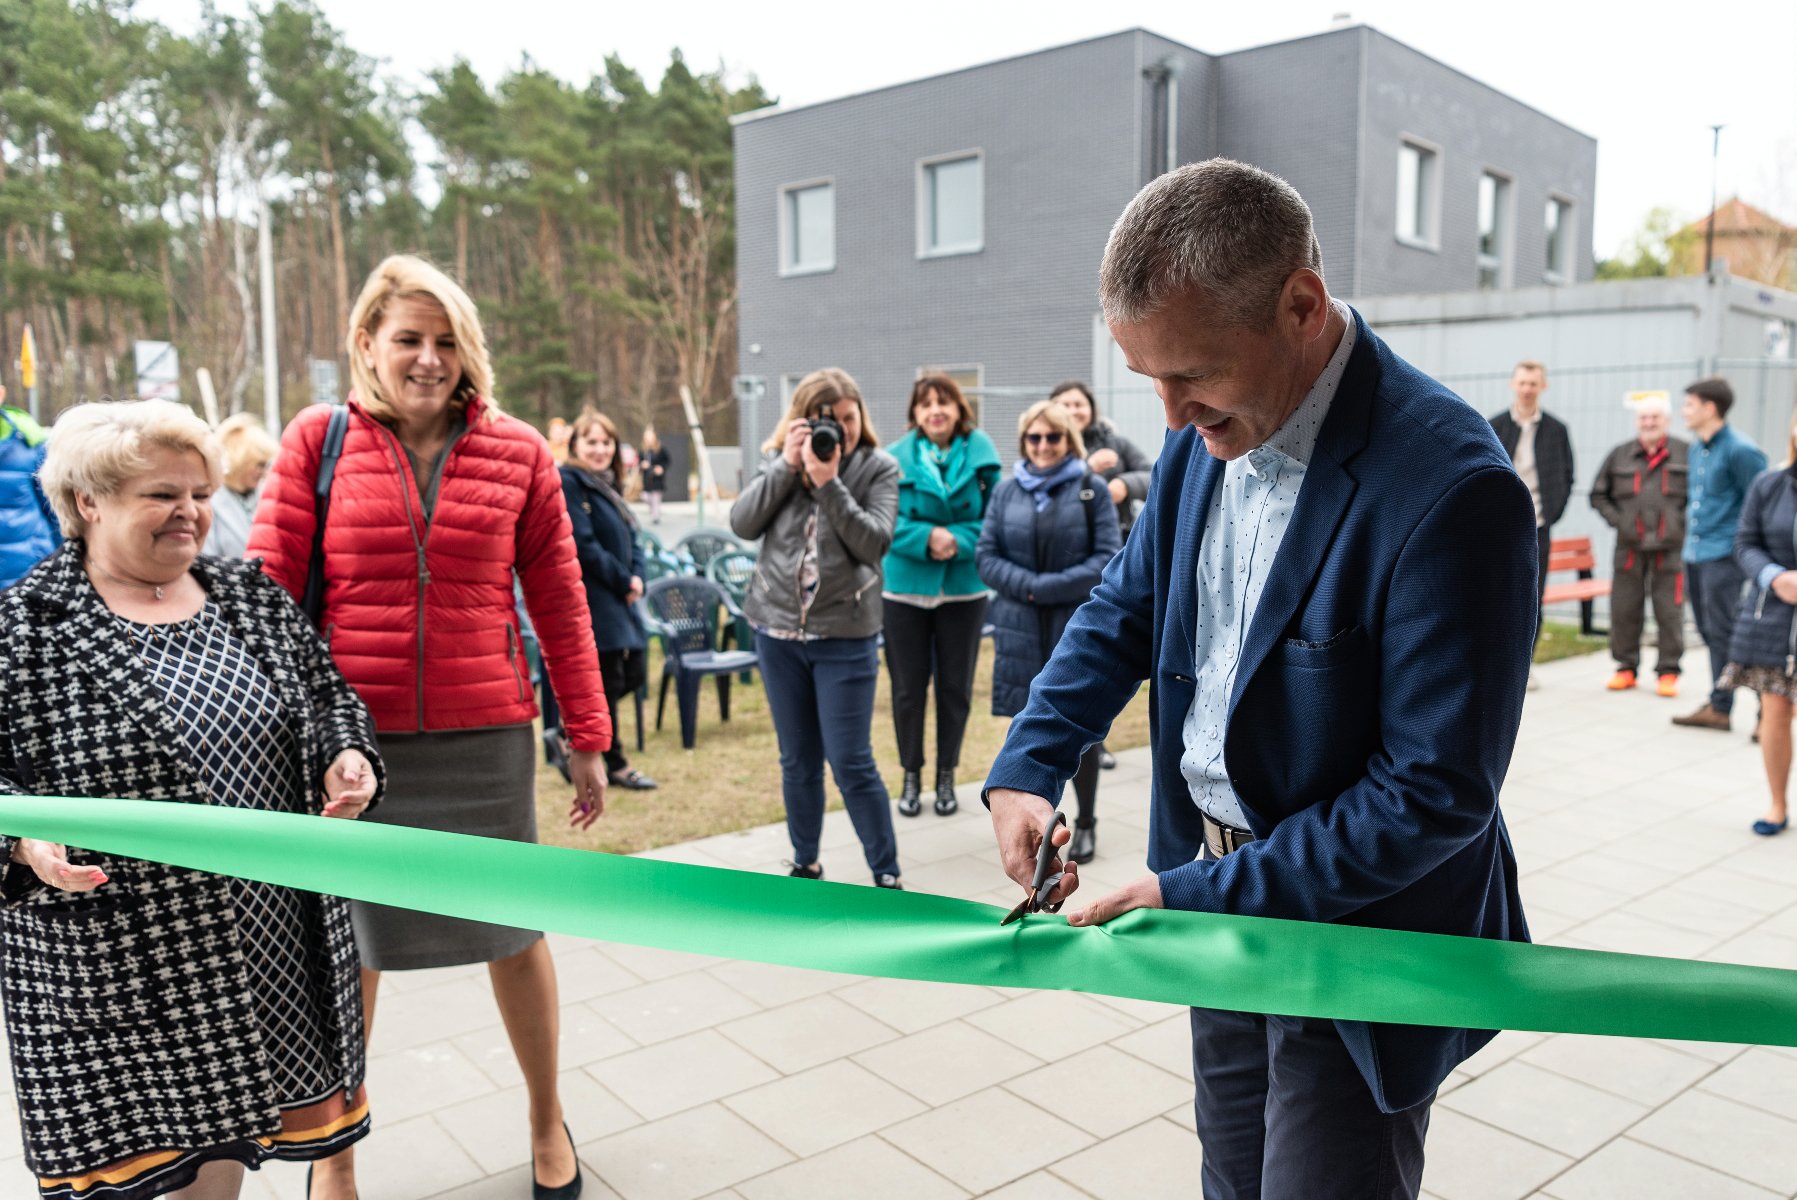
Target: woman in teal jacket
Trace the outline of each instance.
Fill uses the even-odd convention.
[[[884,637],[898,747],[904,776],[897,807],[903,816],[919,815],[924,757],[924,706],[933,673],[936,688],[937,776],[936,813],[947,817],[957,810],[954,777],[970,707],[972,687],[989,595],[975,565],[975,549],[990,495],[1002,472],[995,444],[977,428],[971,408],[951,377],[928,373],[915,383],[908,409],[908,432],[890,450],[901,468],[898,517],[892,546],[884,561]]]

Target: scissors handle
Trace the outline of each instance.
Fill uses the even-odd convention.
[[[1033,911],[1058,911],[1059,903],[1050,907],[1046,902],[1048,895],[1061,880],[1063,873],[1054,873],[1051,877],[1051,865],[1056,855],[1056,848],[1051,837],[1057,827],[1065,824],[1065,815],[1057,810],[1044,830],[1038,853],[1037,865],[1032,884]]]

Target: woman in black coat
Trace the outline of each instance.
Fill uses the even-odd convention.
[[[1019,458],[1011,478],[1001,483],[993,495],[975,552],[980,576],[997,593],[990,610],[997,651],[993,677],[993,715],[1012,717],[1024,708],[1032,681],[1046,663],[1072,615],[1087,598],[1121,544],[1117,514],[1103,480],[1088,470],[1081,435],[1062,406],[1049,399],[1032,406],[1020,420]],[[1085,751],[1073,781],[1079,807],[1069,852],[1073,862],[1088,862],[1095,853],[1095,801],[1101,746],[1095,743]]]
[[[568,463],[559,468],[590,612],[606,698],[613,714],[646,680],[646,636],[630,605],[643,594],[644,554],[636,539],[636,521],[619,491],[614,466],[619,442],[615,425],[602,414],[589,408],[573,423]],[[653,779],[630,766],[623,752],[618,722],[614,717],[612,747],[604,752],[610,782],[628,789],[645,790],[657,787]]]
[[[1081,381],[1069,380],[1056,385],[1049,397],[1066,409],[1086,448],[1088,467],[1105,481],[1110,495],[1117,506],[1121,535],[1126,537],[1132,525],[1137,504],[1145,499],[1154,464],[1133,441],[1117,430],[1109,419],[1099,414],[1090,389]]]
[[[1746,686],[1760,694],[1762,709],[1758,737],[1771,793],[1767,815],[1752,824],[1755,834],[1774,836],[1788,827],[1787,791],[1793,755],[1792,723],[1797,687],[1797,554],[1797,431],[1794,427],[1790,452],[1783,466],[1761,473],[1749,487],[1736,531],[1734,555],[1748,581],[1730,647],[1730,661],[1718,685],[1722,687]]]

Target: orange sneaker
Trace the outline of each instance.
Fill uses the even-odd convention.
[[[1659,697],[1668,698],[1676,698],[1679,693],[1679,675],[1670,673],[1658,675],[1656,693]]]
[[[1636,671],[1625,669],[1618,669],[1606,684],[1608,690],[1617,691],[1633,689],[1637,683]]]

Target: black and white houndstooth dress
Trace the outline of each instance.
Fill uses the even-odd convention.
[[[145,625],[118,618],[164,700],[216,805],[301,813],[299,754],[293,734],[268,679],[208,602],[197,616],[174,624]],[[312,1101],[332,1090],[332,1050],[319,975],[323,968],[320,920],[316,896],[250,880],[227,880],[242,940],[257,949],[247,960],[255,1005],[280,1102]]]

